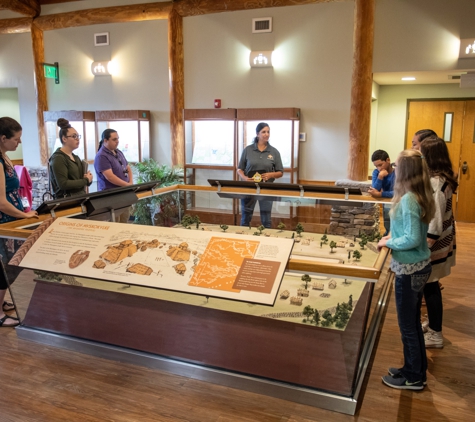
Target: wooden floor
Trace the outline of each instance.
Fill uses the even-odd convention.
[[[445,349],[428,351],[429,366],[428,387],[422,392],[396,391],[381,384],[381,376],[386,374],[387,366],[399,366],[402,361],[402,352],[395,311],[394,298],[392,294],[375,355],[365,382],[364,398],[357,414],[353,417],[281,400],[180,377],[142,367],[105,360],[18,339],[13,329],[0,328],[0,421],[201,421],[333,421],[472,421],[475,417],[475,259],[473,251],[475,235],[475,224],[458,224],[458,264],[450,277],[443,280]],[[15,288],[20,300],[26,300],[32,283],[21,280]]]

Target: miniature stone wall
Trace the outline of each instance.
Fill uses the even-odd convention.
[[[336,205],[332,206],[330,221],[329,233],[332,234],[356,236],[362,233],[369,235],[379,233],[379,226],[380,206],[377,204],[363,203],[361,207],[357,207],[350,203],[347,205]],[[360,188],[362,192],[366,192],[371,185],[371,181],[365,182],[357,182],[349,180],[338,180],[335,185],[341,187],[356,188]]]
[[[27,169],[30,175],[32,182],[32,191],[33,197],[32,204],[32,208],[35,209],[43,202],[43,194],[49,190],[49,182],[47,168],[45,167],[29,167]]]

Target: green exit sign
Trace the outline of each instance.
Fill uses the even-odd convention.
[[[43,63],[44,70],[44,74],[45,78],[55,79],[55,83],[59,85],[59,67],[58,62],[53,63],[55,64]]]

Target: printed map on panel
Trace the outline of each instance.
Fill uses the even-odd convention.
[[[232,288],[244,259],[254,257],[259,246],[259,242],[255,241],[212,237],[196,268],[194,273],[188,285],[233,292],[241,292]]]

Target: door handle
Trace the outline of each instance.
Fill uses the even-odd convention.
[[[466,173],[468,169],[468,165],[466,161],[464,161],[462,167],[462,173],[465,174],[466,174]]]

